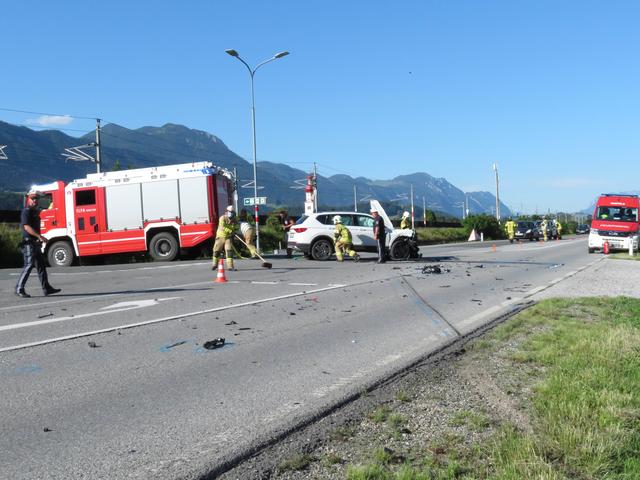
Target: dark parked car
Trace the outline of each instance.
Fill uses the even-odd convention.
[[[590,232],[590,228],[589,225],[585,224],[578,224],[576,228],[576,234],[587,234]]]
[[[539,230],[533,222],[525,221],[518,221],[516,227],[515,236],[516,240],[527,239],[533,242],[534,238],[537,242],[539,240],[540,236]]]

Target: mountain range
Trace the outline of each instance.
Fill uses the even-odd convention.
[[[115,124],[108,124],[101,129],[101,155],[103,171],[119,168],[140,168],[197,161],[208,161],[230,170],[237,167],[240,197],[252,197],[253,188],[241,188],[253,179],[252,164],[233,152],[217,137],[209,133],[170,123],[160,127],[144,127],[132,130]],[[95,142],[95,136],[93,132],[78,138],[67,135],[57,130],[38,131],[0,121],[0,145],[6,145],[4,151],[9,159],[0,161],[0,191],[26,191],[30,185],[60,180],[66,181],[85,177],[87,173],[96,172],[93,162],[76,162],[67,160],[61,155],[65,149]],[[318,201],[321,208],[353,207],[355,185],[358,199],[373,198],[390,205],[397,206],[391,214],[408,208],[411,184],[414,188],[416,216],[422,215],[422,195],[426,196],[427,209],[461,217],[465,193],[443,178],[435,178],[423,171],[407,175],[398,176],[390,180],[374,180],[363,177],[352,178],[348,175],[318,176]],[[295,188],[295,181],[305,179],[308,173],[281,163],[261,161],[258,165],[259,196],[267,196],[267,208],[286,206],[293,212],[302,211],[305,191]],[[489,192],[466,192],[469,213],[492,213],[495,208],[495,196]],[[509,208],[501,202],[501,213],[504,218],[511,214]],[[365,210],[368,202],[364,200],[359,205],[359,210]],[[95,154],[95,148],[88,148],[86,153]]]

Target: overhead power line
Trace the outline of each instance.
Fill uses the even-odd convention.
[[[69,117],[77,119],[92,120],[96,120],[97,116],[92,117],[66,114],[52,113],[41,112],[29,111],[14,109],[4,108],[0,107],[0,111],[5,111],[9,112],[22,113],[38,115],[52,116]]]

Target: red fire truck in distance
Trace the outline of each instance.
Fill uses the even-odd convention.
[[[146,252],[156,261],[170,261],[176,258],[180,250],[198,246],[215,236],[218,218],[232,202],[233,184],[231,172],[207,162],[200,162],[149,168],[89,174],[86,178],[72,181],[66,185],[60,181],[31,187],[44,193],[39,202],[42,235],[48,239],[44,252],[51,266],[70,266],[77,257],[119,253]]]
[[[597,199],[588,240],[588,252],[592,253],[597,249],[603,249],[605,241],[611,250],[628,250],[631,245],[634,250],[638,250],[639,214],[640,201],[638,195],[614,194],[603,194]]]

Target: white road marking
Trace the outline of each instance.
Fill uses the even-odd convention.
[[[264,285],[276,285],[280,283],[281,282],[273,281],[251,281],[251,284]]]
[[[315,283],[299,283],[295,282],[293,283],[289,283],[290,286],[316,286],[319,284]]]
[[[123,302],[102,308],[103,311],[93,312],[63,317],[56,317],[43,320],[19,323],[2,326],[0,326],[0,332],[25,328],[66,321],[114,313],[118,313],[135,309],[156,305],[161,301],[176,299],[181,297],[171,297],[173,298],[152,299],[127,302]]]
[[[280,300],[332,290],[343,287],[343,285],[338,285],[278,296],[236,304],[196,311],[129,324],[125,324],[92,331],[85,332],[33,342],[1,348],[0,352],[11,351],[52,343],[109,332],[127,329],[195,316],[254,305],[267,302]],[[66,321],[83,317],[107,313],[113,313],[110,309],[109,311],[99,312],[91,314],[80,315],[73,317],[64,317]],[[0,330],[9,330],[13,328],[23,328],[18,324],[0,327]],[[50,321],[32,322],[23,326],[29,326],[33,324],[48,323],[55,321],[60,321],[60,319],[51,319]]]

